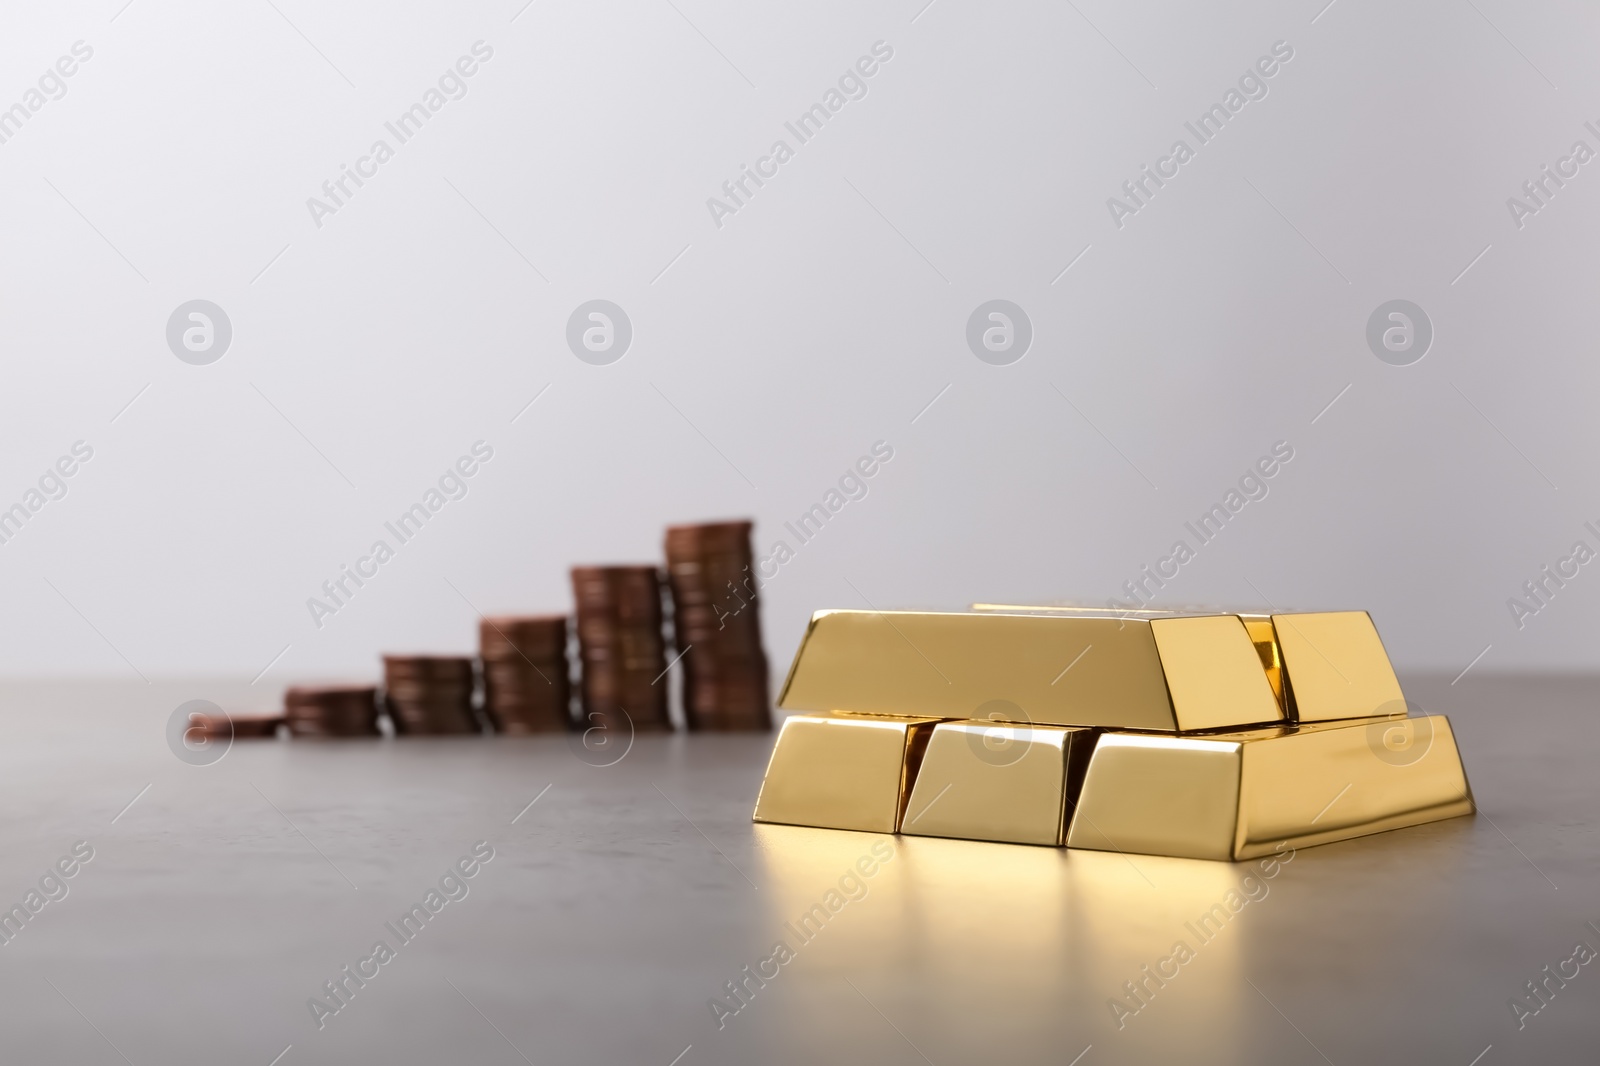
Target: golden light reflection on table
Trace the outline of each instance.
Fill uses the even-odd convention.
[[[1250,952],[1249,911],[1266,906],[1293,870],[1293,850],[1254,862],[1238,864],[940,839],[837,832],[800,827],[756,825],[763,899],[775,938],[787,942],[811,980],[855,978],[879,971],[929,974],[914,1010],[922,1019],[948,1019],[972,1010],[975,1002],[1022,1017],[1065,1010],[1046,990],[1082,989],[1080,1025],[1136,1026],[1139,1014],[1157,1004],[1170,1024],[1226,1029],[1254,1005],[1244,1004],[1243,960]]]

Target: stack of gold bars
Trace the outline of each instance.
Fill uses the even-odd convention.
[[[1475,807],[1449,722],[1444,716],[1412,717],[1370,615],[1361,611],[1285,614],[1153,612],[976,605],[970,613],[823,611],[813,616],[778,701],[796,712],[782,724],[757,802],[755,821],[1235,861],[1469,814]]]

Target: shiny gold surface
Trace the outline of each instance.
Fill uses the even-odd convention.
[[[1391,664],[1369,614],[1359,611],[1272,614],[1239,612],[1273,692],[1288,719],[1309,722],[1392,714],[1404,707],[1403,696]],[[1121,610],[1067,605],[1027,606],[981,603],[972,605],[976,613],[1036,613],[1079,618],[1104,617],[1155,622],[1162,619],[1230,613],[1212,608],[1161,610]]]
[[[891,833],[898,830],[912,778],[936,718],[906,716],[887,717],[828,714],[792,715],[785,721],[775,743],[753,816],[755,821]]]
[[[1158,648],[1172,704],[1178,712],[1178,728],[1183,731],[1225,728],[1284,720],[1284,713],[1263,671],[1258,653],[1242,620],[1234,615],[1155,618],[1148,623]]]
[[[1284,692],[1283,665],[1281,654],[1271,616],[1245,614],[1240,616],[1256,649],[1270,686],[1281,707],[1288,709]]]
[[[1443,715],[1270,728],[1202,737],[1175,737],[1105,734],[1099,737],[1067,835],[1068,847],[1212,859],[1246,859],[1268,854],[1281,847],[1305,847],[1471,813],[1475,808],[1448,720]]]
[[[1044,613],[1083,617],[1104,617],[1156,619],[1170,617],[1236,614],[1244,624],[1257,653],[1271,688],[1280,705],[1286,707],[1283,689],[1282,660],[1270,615],[1263,613],[1237,612],[1215,607],[1178,608],[1161,610],[1139,609],[1120,609],[1074,605],[1039,605],[1035,606],[986,603],[973,603],[970,609],[975,612],[1026,613]]]
[[[969,606],[972,612],[995,613],[1039,613],[1058,614],[1085,617],[1160,617],[1185,614],[1212,614],[1229,612],[1212,609],[1185,611],[1174,609],[1155,610],[1132,608],[1125,609],[1094,606],[1046,604],[1010,604],[975,602]]]
[[[1404,710],[1403,694],[1383,645],[1370,616],[1364,611],[1274,614],[1272,620],[1281,654],[1290,703],[1297,721],[1310,722],[1389,714]]]
[[[920,766],[901,830],[906,834],[1057,846],[1063,839],[1064,816],[1073,800],[1093,742],[1091,730],[1013,725],[990,722],[944,723],[935,726]]]
[[[1284,718],[1245,626],[1235,615],[1126,617],[1113,613],[990,612],[962,613],[822,611],[813,616],[778,701],[781,707],[798,710],[882,714],[917,714],[953,718],[995,718],[1025,723],[1175,732],[1282,722]]]

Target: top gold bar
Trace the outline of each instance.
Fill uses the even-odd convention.
[[[1300,722],[1317,722],[1366,717],[1404,716],[1407,712],[1402,690],[1373,621],[1366,611],[1267,613],[1235,611],[1251,637],[1272,690],[1289,719]],[[1075,618],[1104,617],[1157,619],[1223,613],[1216,610],[1121,610],[1071,606],[1019,606],[983,603],[973,605],[974,612],[993,613],[1029,612]]]
[[[1365,611],[1272,614],[1271,621],[1282,664],[1286,705],[1297,722],[1311,722],[1361,717],[1405,715],[1407,711],[1403,693],[1373,621]]]
[[[967,613],[824,610],[813,616],[780,695],[779,706],[791,710],[913,715],[1172,733],[1279,724],[1287,718],[1244,622],[1234,614],[1133,616],[1119,611],[1059,612],[1014,608]]]

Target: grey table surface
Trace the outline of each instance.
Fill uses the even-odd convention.
[[[168,750],[164,725],[179,702],[204,697],[234,709],[269,704],[272,695],[239,683],[11,683],[0,687],[4,810],[0,905],[23,904],[59,859],[84,840],[94,853],[0,950],[0,1061],[7,1063],[606,1063],[1149,1063],[1594,1062],[1600,1045],[1600,966],[1585,966],[1521,1022],[1508,1004],[1585,943],[1600,950],[1596,697],[1600,678],[1406,678],[1408,696],[1429,711],[1451,715],[1481,812],[1476,816],[1300,851],[1270,879],[1243,885],[1249,902],[1206,942],[1187,925],[1238,890],[1253,866],[755,825],[748,820],[772,739],[767,736],[640,737],[614,766],[588,765],[560,737],[331,742],[239,741],[215,764],[185,765]],[[481,841],[494,852],[407,943],[389,928]],[[1183,939],[1195,956],[1133,1015],[1117,1019],[1107,1004]],[[393,956],[321,1022],[309,1004],[381,942]],[[780,940],[793,955],[740,1006],[725,987],[772,957]],[[839,907],[816,937],[802,942],[791,926],[817,903]],[[846,876],[883,841],[894,848],[868,879]]]

